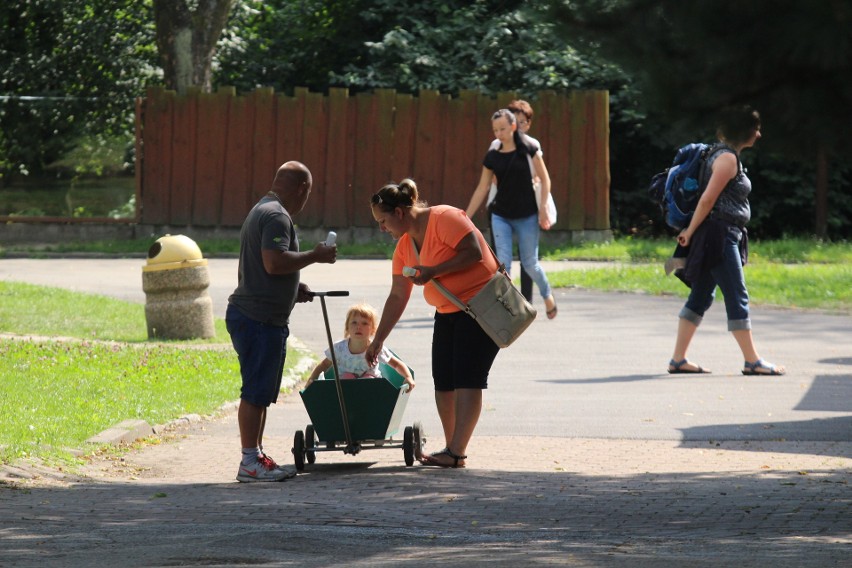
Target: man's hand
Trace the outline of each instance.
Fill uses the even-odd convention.
[[[305,284],[300,282],[298,288],[296,301],[299,303],[312,302],[314,297],[310,288]]]
[[[317,244],[313,250],[316,262],[321,263],[327,263],[332,264],[336,262],[337,250],[337,246],[335,245],[329,246],[322,242]]]

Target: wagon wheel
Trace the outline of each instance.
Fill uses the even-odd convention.
[[[316,439],[314,430],[313,426],[310,424],[306,426],[305,432],[306,454],[306,459],[309,464],[314,464],[316,460],[316,453],[314,450],[316,447]]]
[[[420,421],[414,423],[412,428],[413,432],[413,439],[414,447],[413,445],[414,456],[418,461],[422,459],[426,442],[426,438]]]
[[[414,462],[414,436],[412,427],[406,427],[404,431],[403,442],[403,446],[404,458],[406,466],[412,466]]]
[[[296,469],[300,472],[304,470],[305,452],[305,438],[302,430],[296,431],[294,439],[294,445],[292,451]]]

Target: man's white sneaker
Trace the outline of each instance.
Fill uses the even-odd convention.
[[[262,454],[259,460],[265,463],[266,466],[278,470],[284,471],[288,474],[284,478],[287,479],[296,476],[297,472],[295,466],[287,465],[278,465],[272,458],[265,454]]]
[[[293,477],[287,469],[279,469],[276,463],[271,459],[266,456],[262,456],[254,464],[247,466],[240,464],[236,479],[241,482],[277,481],[281,481],[290,477]]]

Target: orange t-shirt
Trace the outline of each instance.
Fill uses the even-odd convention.
[[[402,275],[402,267],[416,265],[433,266],[449,260],[456,254],[455,248],[465,235],[471,232],[475,232],[483,254],[482,260],[464,270],[442,275],[437,280],[463,302],[467,302],[476,295],[497,271],[498,265],[481,233],[462,210],[446,205],[431,206],[424,240],[420,252],[420,262],[416,259],[410,236],[406,233],[399,239],[393,256],[392,275]],[[427,283],[424,287],[424,297],[427,303],[435,307],[440,314],[461,311],[433,285]]]

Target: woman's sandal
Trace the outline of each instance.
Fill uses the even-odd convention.
[[[548,319],[554,319],[557,315],[558,311],[558,307],[556,304],[555,299],[552,295],[548,298],[553,301],[553,306],[550,310],[546,310],[546,315]]]
[[[751,376],[755,375],[778,376],[784,375],[786,372],[783,367],[779,368],[761,358],[754,363],[744,362],[744,367],[741,374]]]
[[[443,449],[430,455],[424,455],[422,463],[426,465],[448,468],[464,468],[465,464],[459,464],[459,461],[467,459],[467,456],[463,455],[457,455],[448,448]],[[449,457],[453,460],[453,464],[445,464],[434,461],[434,458],[439,456],[445,456]]]
[[[677,363],[674,359],[670,359],[668,373],[671,374],[701,374],[710,373],[711,371],[696,364],[697,369],[685,369],[682,367],[688,363],[688,359],[685,358]]]

